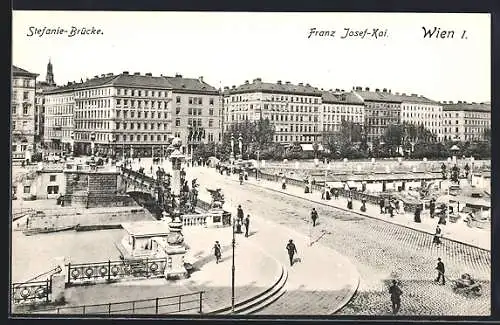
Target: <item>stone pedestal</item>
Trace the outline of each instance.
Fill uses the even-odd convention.
[[[60,272],[52,275],[52,284],[51,288],[52,292],[52,301],[56,303],[65,303],[65,286],[67,278],[68,270],[68,266],[69,260],[63,257],[59,257],[55,259],[57,266],[59,266],[61,270]]]
[[[179,212],[177,210],[174,215],[176,215],[175,220],[169,223],[169,228],[170,232],[167,238],[168,245],[166,249],[167,258],[167,262],[165,267],[164,274],[165,278],[168,279],[174,277],[179,278],[183,278],[187,277],[188,273],[184,266],[184,258],[186,251],[184,242],[184,238],[182,234],[182,222],[179,216]]]

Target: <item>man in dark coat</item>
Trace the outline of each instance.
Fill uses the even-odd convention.
[[[291,238],[286,246],[286,249],[288,253],[290,262],[290,266],[294,265],[293,264],[293,258],[297,251],[295,244],[294,244],[292,239]]]
[[[236,233],[241,233],[241,226],[243,222],[244,217],[244,213],[241,207],[241,205],[238,205],[237,212],[236,229]]]
[[[403,293],[401,289],[398,287],[397,282],[396,280],[392,280],[392,284],[389,288],[389,292],[391,296],[392,308],[394,314],[398,313],[398,312],[400,308],[401,301],[400,297]]]
[[[436,205],[435,206],[435,201],[436,200],[432,199],[429,204],[429,210],[431,219],[432,218],[434,218],[435,209]]]
[[[216,264],[218,264],[221,258],[221,247],[218,241],[216,241],[213,248],[215,257],[216,259]]]
[[[311,218],[313,222],[313,227],[317,226],[316,225],[316,221],[318,218],[318,214],[316,210],[315,209],[314,207],[311,212]]]
[[[441,258],[438,258],[438,262],[436,268],[437,272],[438,270],[438,275],[436,279],[434,280],[439,283],[440,279],[442,279],[442,285],[445,285],[445,278],[444,276],[445,272],[445,268],[444,264],[441,260]]]
[[[379,201],[380,213],[383,214],[385,213],[384,209],[385,203],[384,199],[382,197]]]
[[[248,237],[249,235],[249,229],[250,219],[249,221],[250,215],[247,215],[247,216],[244,221],[245,229],[245,237]]]

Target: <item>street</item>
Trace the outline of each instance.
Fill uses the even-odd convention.
[[[187,169],[188,180],[197,177],[202,186],[202,192],[206,186],[221,187],[227,200],[242,205],[247,214],[254,214],[287,226],[307,235],[309,230],[308,220],[311,208],[315,207],[319,215],[319,224],[312,233],[319,235],[322,229],[331,232],[323,235],[318,243],[336,250],[351,260],[356,266],[361,276],[361,282],[358,292],[348,305],[337,313],[347,315],[380,315],[389,312],[388,281],[394,278],[400,280],[403,293],[400,314],[411,315],[490,315],[490,283],[491,261],[489,253],[460,243],[449,242],[439,247],[432,245],[432,236],[381,221],[365,218],[354,213],[329,208],[303,200],[284,195],[249,184],[239,185],[236,175],[228,176],[217,174],[215,170],[199,167]],[[483,293],[481,297],[467,298],[453,292],[450,280],[445,287],[434,283],[436,273],[434,269],[439,256],[446,265],[446,275],[452,279],[456,279],[463,273],[469,273],[483,285]],[[272,308],[280,308],[280,299],[278,302],[263,310],[262,313],[275,313]],[[321,267],[320,260],[317,267]]]

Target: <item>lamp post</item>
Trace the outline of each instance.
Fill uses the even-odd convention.
[[[91,156],[94,157],[95,153],[95,142],[96,136],[95,132],[93,132],[90,134],[91,146]]]
[[[70,137],[70,156],[73,157],[74,157],[74,132],[71,132]]]
[[[235,309],[235,225],[236,223],[234,218],[233,217],[232,234],[232,274],[231,295],[231,310],[234,315]]]
[[[260,168],[260,161],[259,157],[260,153],[260,150],[257,150],[257,168],[256,179],[258,179],[259,172]]]

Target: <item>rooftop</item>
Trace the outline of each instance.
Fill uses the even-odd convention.
[[[143,74],[137,73],[131,74],[125,70],[123,73],[116,75],[112,73],[104,74],[83,81],[83,79],[79,82],[69,82],[65,85],[58,87],[46,92],[49,93],[56,93],[81,89],[85,89],[106,86],[137,87],[163,89],[168,89],[180,91],[204,92],[218,94],[218,90],[212,86],[203,81],[203,77],[196,78],[183,78],[181,74],[174,77],[164,76],[154,76],[150,73]]]
[[[410,94],[395,92],[394,94],[391,89],[384,88],[379,90],[378,88],[370,90],[370,87],[354,87],[353,91],[366,101],[380,101],[400,103],[408,102],[413,103],[424,103],[431,104],[440,105],[440,103],[418,94]]]
[[[33,73],[26,70],[18,67],[14,65],[12,65],[12,71],[13,75],[18,76],[24,76],[35,77],[39,76],[39,74]]]
[[[364,103],[363,99],[351,92],[342,92],[334,91],[336,92],[330,91],[323,91],[322,94],[322,102],[325,103],[331,103],[354,104],[358,104],[362,105]]]
[[[447,104],[443,104],[443,111],[467,111],[486,112],[491,112],[491,103],[477,103],[457,102],[459,103]]]
[[[225,89],[228,94],[238,94],[250,92],[265,92],[269,93],[292,94],[316,96],[321,96],[322,92],[318,89],[308,84],[299,83],[298,85],[292,84],[291,82],[287,82],[277,81],[276,83],[272,83],[262,82],[262,78],[256,78],[250,84],[248,80],[243,84],[238,87],[234,86],[230,89],[227,88]]]
[[[169,230],[168,223],[164,221],[137,221],[135,222],[130,222],[122,223],[121,225],[125,231],[126,231],[131,235],[137,237],[147,237],[162,236],[166,235],[170,232]]]

